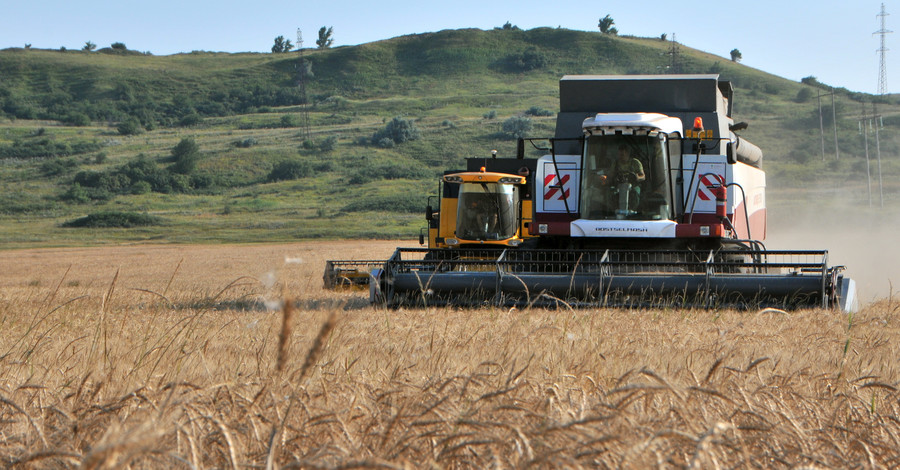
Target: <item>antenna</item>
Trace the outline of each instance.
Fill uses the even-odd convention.
[[[880,18],[880,30],[873,33],[880,35],[880,47],[877,51],[880,55],[880,64],[878,84],[878,94],[883,95],[887,93],[886,70],[886,53],[889,49],[886,48],[886,35],[894,32],[886,29],[886,16],[889,16],[886,12],[884,2],[881,5],[881,12],[876,16]]]

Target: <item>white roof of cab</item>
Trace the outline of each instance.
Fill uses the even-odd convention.
[[[683,128],[681,119],[656,113],[640,113],[608,114],[602,113],[586,119],[583,123],[582,128],[586,130],[590,129],[611,128],[615,128],[624,130],[635,129],[654,129],[665,133],[682,132]]]

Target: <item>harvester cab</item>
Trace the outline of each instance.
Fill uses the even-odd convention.
[[[722,245],[749,246],[766,237],[765,181],[761,150],[732,133],[731,103],[733,91],[729,82],[721,81],[714,75],[690,76],[565,76],[560,83],[561,110],[557,123],[555,153],[539,158],[535,181],[543,181],[542,197],[536,198],[533,233],[547,239],[545,246],[564,248],[594,248],[719,249]]]
[[[486,171],[484,166],[477,172],[464,172],[445,175],[442,180],[447,184],[458,185],[457,192],[458,196],[456,211],[448,214],[445,226],[455,226],[452,235],[442,237],[448,247],[482,246],[487,245],[517,247],[523,243],[522,216],[522,203],[519,188],[525,184],[526,177]]]
[[[430,203],[426,210],[426,219],[428,223],[428,248],[434,250],[448,250],[452,252],[477,249],[489,251],[488,258],[496,255],[495,250],[522,246],[529,238],[533,238],[528,229],[533,211],[531,189],[536,160],[520,158],[498,158],[494,150],[491,158],[471,157],[466,159],[468,169],[445,172],[439,186],[439,202],[436,210]]]

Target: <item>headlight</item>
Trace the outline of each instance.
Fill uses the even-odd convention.
[[[453,175],[447,175],[449,176],[444,176],[444,181],[450,183],[462,183],[463,180],[462,177]]]
[[[508,245],[511,246],[515,247],[520,245],[522,242],[522,240],[518,239],[512,239],[507,242]]]
[[[455,246],[459,244],[459,240],[454,238],[448,238],[444,240],[446,244],[451,246]]]
[[[519,177],[503,177],[499,179],[499,183],[504,184],[523,184],[523,178]]]

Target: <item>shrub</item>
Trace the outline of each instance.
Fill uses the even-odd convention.
[[[90,117],[87,114],[73,111],[66,115],[62,121],[67,124],[80,127],[89,126],[91,123]]]
[[[795,102],[800,103],[804,103],[809,101],[813,96],[812,90],[808,87],[802,87],[798,92],[794,100]]]
[[[540,107],[536,106],[532,106],[532,107],[528,109],[525,113],[526,115],[537,116],[551,116],[554,114],[552,111],[544,109]]]
[[[159,225],[163,223],[162,218],[146,214],[130,212],[109,211],[92,214],[66,222],[62,224],[63,227],[72,228],[128,228],[146,226]]]
[[[307,139],[301,142],[301,150],[318,150],[322,152],[328,152],[332,151],[336,148],[338,139],[337,136],[330,136],[318,141]]]
[[[216,178],[208,174],[203,174],[195,173],[190,175],[190,187],[196,189],[208,189],[214,187],[218,182]]]
[[[284,128],[288,128],[297,127],[297,124],[295,116],[291,114],[286,114],[281,117],[280,122],[280,127]]]
[[[70,202],[79,204],[84,203],[90,202],[91,199],[88,190],[80,185],[79,183],[76,183],[65,192],[65,193],[61,195],[60,199]]]
[[[122,135],[136,135],[142,133],[143,131],[140,121],[133,117],[130,117],[120,123],[117,127],[117,131]]]
[[[532,47],[530,47],[523,52],[518,54],[513,54],[506,57],[507,68],[511,71],[518,72],[526,72],[547,67],[549,61],[545,54]]]
[[[174,163],[170,168],[172,172],[185,175],[192,173],[195,169],[200,158],[199,146],[193,138],[183,138],[171,151]]]
[[[332,161],[328,160],[319,163],[314,168],[314,172],[319,173],[330,172],[334,170],[334,165]]]
[[[113,173],[120,175],[129,181],[129,186],[134,183],[140,181],[145,181],[149,183],[153,191],[167,193],[172,191],[173,186],[171,173],[162,169],[154,162],[140,154],[137,159],[123,165]]]
[[[69,174],[74,170],[78,168],[78,162],[72,158],[56,158],[45,161],[40,165],[40,172],[46,176],[57,176],[65,174]]]
[[[179,126],[184,127],[189,127],[194,126],[200,123],[202,119],[198,113],[194,112],[186,115],[179,120]]]
[[[131,179],[125,175],[117,172],[113,173],[107,173],[87,170],[89,171],[81,171],[76,174],[74,178],[74,183],[86,188],[92,188],[108,192],[116,193],[130,187],[132,183]]]
[[[329,96],[323,100],[319,103],[317,103],[317,107],[328,107],[337,110],[342,110],[347,108],[349,104],[349,100],[341,96]]]
[[[533,124],[531,119],[523,116],[513,116],[502,123],[502,133],[507,137],[513,139],[523,138],[527,136],[527,134],[531,132],[533,128]]]
[[[486,120],[491,120],[496,118],[497,114],[496,110],[491,110],[489,111],[482,116]]]
[[[377,131],[373,134],[372,141],[378,145],[384,147],[383,142],[389,140],[396,144],[401,144],[413,140],[419,139],[420,134],[413,121],[398,116],[393,118],[383,129]]]
[[[336,147],[338,138],[335,136],[329,136],[324,139],[319,143],[318,148],[323,152],[328,152],[333,151]]]
[[[257,139],[250,137],[248,138],[234,142],[234,145],[239,148],[249,148],[253,146],[258,144],[258,143]]]
[[[308,162],[297,160],[288,160],[277,163],[272,169],[267,178],[269,182],[298,179],[310,176],[312,173],[312,167]]]
[[[138,181],[131,185],[131,194],[137,195],[146,194],[152,191],[152,187],[149,182],[143,181]]]
[[[101,148],[100,144],[96,142],[75,142],[71,144],[57,142],[49,138],[34,140],[16,140],[10,145],[0,145],[0,158],[48,158],[75,155],[96,151]]]

